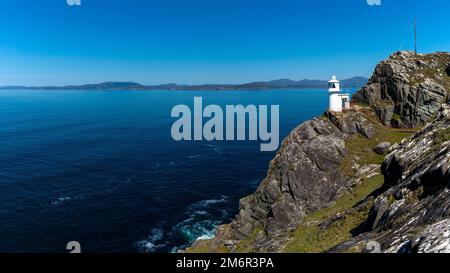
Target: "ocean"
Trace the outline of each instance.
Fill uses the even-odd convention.
[[[322,114],[329,103],[327,90],[202,91],[72,91],[0,90],[0,252],[68,252],[65,247],[69,241],[79,241],[82,252],[174,252],[187,246],[197,239],[212,237],[217,225],[229,222],[237,213],[239,199],[253,193],[267,172],[268,164],[276,152],[260,152],[260,142],[243,141],[219,142],[176,142],[171,137],[171,127],[175,119],[170,116],[172,107],[178,104],[192,105],[194,96],[202,96],[204,104],[280,105],[280,141],[302,122]]]

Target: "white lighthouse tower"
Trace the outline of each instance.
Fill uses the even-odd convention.
[[[341,94],[340,81],[337,80],[336,76],[333,76],[331,80],[329,82],[329,110],[331,111],[338,112],[342,112],[343,109],[349,109],[350,107],[350,95],[348,94]]]

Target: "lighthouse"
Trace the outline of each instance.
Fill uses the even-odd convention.
[[[329,110],[332,111],[337,112],[341,112],[345,109],[349,109],[350,107],[350,95],[348,94],[341,94],[341,90],[340,81],[337,80],[336,76],[332,76],[332,78],[329,82]]]

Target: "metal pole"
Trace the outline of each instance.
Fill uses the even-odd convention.
[[[416,17],[414,20],[414,39],[415,51],[416,56],[417,54],[417,26]]]

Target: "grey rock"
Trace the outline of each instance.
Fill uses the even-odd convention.
[[[250,236],[252,234],[253,230],[253,226],[249,223],[245,223],[238,228],[236,230],[237,237],[243,239],[241,238],[246,238]]]
[[[412,52],[404,51],[392,54],[389,58],[377,65],[374,73],[367,85],[357,92],[352,98],[353,102],[369,105],[374,109],[382,122],[386,125],[398,127],[420,127],[425,125],[434,118],[434,114],[439,109],[441,104],[447,102],[449,98],[450,88],[450,80],[448,77],[450,58],[450,54],[442,52],[427,55],[421,54],[416,55]]]
[[[329,120],[333,122],[335,126],[336,126],[343,132],[349,134],[355,134],[359,133],[367,138],[371,138],[375,135],[376,131],[372,123],[367,120],[364,116],[354,110],[349,110],[344,113],[342,113],[327,111],[326,114]]]
[[[374,152],[380,155],[382,155],[388,151],[392,144],[388,142],[381,142],[383,143],[379,143],[376,147],[373,148]]]
[[[334,202],[341,194],[346,192],[354,185],[354,181],[345,176],[340,170],[342,160],[346,154],[345,141],[350,135],[359,134],[370,138],[375,132],[375,128],[362,114],[355,111],[347,111],[343,113],[335,113],[327,112],[325,116],[308,121],[296,128],[291,133],[283,142],[275,157],[270,164],[267,176],[262,182],[254,194],[240,200],[240,212],[231,224],[231,232],[235,233],[235,238],[242,239],[248,237],[254,227],[261,227],[272,239],[290,229],[294,228],[303,221],[304,216],[328,206]],[[369,171],[380,168],[376,166],[369,166]]]
[[[374,174],[378,174],[379,172],[380,166],[375,164],[371,164],[360,168],[357,170],[356,177],[364,177],[371,176]]]
[[[442,221],[435,224],[431,225],[424,231],[420,237],[417,248],[419,253],[450,253],[450,218]]]
[[[449,228],[450,212],[450,106],[446,104],[442,106],[435,119],[431,124],[425,127],[415,135],[403,141],[398,146],[394,151],[387,156],[382,166],[382,171],[385,177],[385,191],[377,197],[367,220],[358,228],[359,232],[356,237],[334,248],[332,252],[344,252],[356,245],[360,245],[370,239],[375,239],[384,247],[383,251],[390,252],[410,253],[415,252],[448,252],[450,248],[450,233]]]
[[[382,122],[387,126],[392,124],[393,126],[393,122],[402,123],[392,118],[394,117],[395,106],[393,105],[386,104],[382,105],[376,104],[377,105],[373,105],[374,109],[374,110]]]

